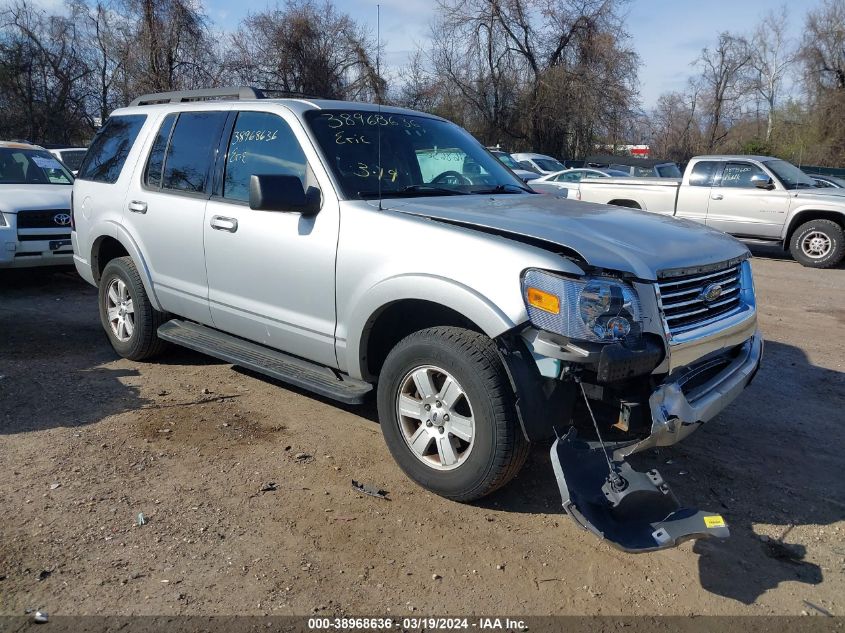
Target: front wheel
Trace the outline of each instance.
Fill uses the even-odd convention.
[[[838,264],[845,256],[845,238],[842,227],[832,220],[816,219],[803,224],[796,229],[792,236],[790,243],[790,251],[794,259],[804,266],[816,268],[829,268]]]
[[[119,355],[130,360],[145,360],[158,354],[168,345],[157,336],[157,328],[167,320],[167,315],[154,309],[149,300],[137,269],[130,257],[121,257],[109,261],[105,267],[99,282],[99,311],[102,325],[112,346]]]
[[[517,418],[512,390],[494,343],[483,334],[455,327],[436,327],[413,333],[401,341],[389,354],[382,369],[378,387],[378,406],[380,422],[387,446],[397,463],[411,479],[432,492],[457,501],[472,501],[488,494],[510,481],[524,464],[529,446],[523,435]]]

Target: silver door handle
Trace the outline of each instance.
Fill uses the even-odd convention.
[[[136,213],[145,214],[147,211],[147,203],[143,201],[133,200],[129,202],[128,207],[129,211]]]
[[[715,194],[711,196],[712,201],[713,200],[721,200],[723,199],[723,195],[721,194]]]
[[[237,219],[223,216],[213,216],[211,219],[210,224],[213,229],[225,231],[232,233],[236,232],[238,227],[238,223]]]

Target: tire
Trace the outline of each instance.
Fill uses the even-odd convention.
[[[149,359],[159,354],[167,347],[167,343],[157,337],[157,328],[168,319],[168,314],[154,310],[151,305],[136,267],[129,256],[114,259],[108,262],[99,281],[99,312],[102,325],[112,346],[119,355],[128,359],[138,361]],[[131,308],[131,312],[121,312],[120,307]],[[118,309],[116,313],[109,314],[110,307]],[[116,304],[115,297],[121,299]]]
[[[515,409],[515,398],[500,357],[492,340],[482,334],[457,327],[436,327],[415,332],[398,343],[389,353],[381,371],[377,397],[380,423],[387,446],[401,469],[419,485],[443,497],[463,502],[479,499],[506,484],[518,473],[527,458],[529,445],[522,432]],[[429,396],[425,397],[419,386],[427,377]],[[410,411],[412,416],[399,415],[400,401],[405,412]],[[455,383],[448,390],[445,383],[451,379]]]
[[[835,266],[845,257],[845,238],[842,227],[835,222],[823,219],[816,219],[803,224],[796,229],[791,238],[789,248],[794,259],[804,266],[823,269]]]

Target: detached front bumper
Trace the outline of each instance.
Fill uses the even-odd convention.
[[[614,452],[615,457],[621,458],[652,447],[673,445],[690,435],[703,424],[713,418],[734,401],[753,379],[761,363],[764,345],[761,333],[758,328],[751,338],[744,343],[736,356],[727,365],[720,369],[718,363],[725,363],[723,358],[706,361],[668,380],[652,393],[649,400],[652,423],[650,435],[641,441]],[[699,384],[698,380],[709,371],[716,374]]]

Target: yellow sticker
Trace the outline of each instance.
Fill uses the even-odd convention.
[[[725,527],[725,522],[722,516],[718,515],[711,516],[707,516],[703,517],[706,528],[710,528]]]

